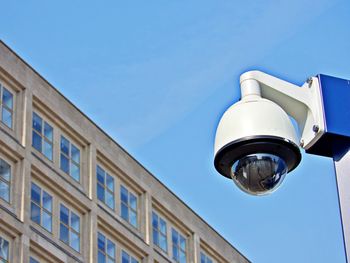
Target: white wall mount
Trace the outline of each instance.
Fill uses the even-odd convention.
[[[307,150],[323,135],[325,130],[322,95],[318,79],[317,77],[312,77],[300,87],[296,85],[259,71],[250,71],[241,75],[240,80],[242,100],[252,99],[255,97],[261,97],[272,101],[279,105],[285,112],[296,120],[300,133],[300,146]]]

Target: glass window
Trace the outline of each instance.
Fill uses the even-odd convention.
[[[32,128],[32,146],[37,150],[42,153],[50,160],[52,160],[53,156],[53,128],[38,115],[34,112],[33,111]]]
[[[138,259],[137,261],[133,256],[129,255],[126,251],[122,250],[122,263],[138,263]]]
[[[60,147],[61,151],[60,158],[60,166],[61,170],[68,174],[75,180],[79,182],[80,180],[80,150],[73,144],[67,139],[63,136],[61,136],[61,140]]]
[[[98,263],[114,263],[116,259],[116,247],[114,243],[110,240],[108,239],[102,234],[98,232]]]
[[[47,230],[47,231],[52,232],[52,196],[45,191],[40,188],[39,186],[34,183],[31,183],[31,220],[40,225]]]
[[[11,173],[11,168],[9,164],[7,162],[0,158],[0,198],[6,201],[6,202],[10,202],[10,191]]]
[[[158,215],[154,212],[152,212],[152,219],[153,239],[153,243],[159,247],[164,251],[167,252],[167,228],[165,220],[164,220]]]
[[[40,262],[32,257],[30,257],[30,262],[28,263],[40,263]]]
[[[5,124],[7,127],[12,128],[13,128],[13,95],[10,91],[0,84],[0,109],[1,115],[0,113],[1,122]]]
[[[100,166],[97,165],[96,171],[97,183],[97,195],[98,199],[104,203],[109,207],[114,210],[115,208],[115,204],[114,183],[114,178],[103,170]]]
[[[76,214],[68,209],[67,207],[62,204],[60,206],[60,240],[68,245],[78,252],[80,252],[80,217]]]
[[[120,190],[121,207],[120,208],[121,217],[128,222],[137,229],[138,224],[137,213],[137,197],[126,188],[125,187],[121,185]]]
[[[200,255],[200,263],[213,263],[213,260],[203,252],[201,252]]]
[[[174,229],[172,229],[172,245],[173,259],[177,262],[182,263],[186,263],[186,238]]]
[[[9,261],[9,242],[0,236],[0,262],[4,263],[8,263]]]

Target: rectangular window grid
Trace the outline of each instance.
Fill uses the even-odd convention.
[[[203,252],[201,252],[200,255],[200,263],[213,263],[213,260]]]
[[[104,235],[99,232],[98,233],[98,263],[115,263],[116,259],[116,247],[115,245],[111,240],[107,239]]]
[[[9,203],[10,201],[10,194],[11,176],[11,167],[7,162],[0,158],[0,198]]]
[[[75,251],[80,252],[80,217],[76,214],[68,209],[67,207],[62,204],[60,204],[60,240],[74,249]]]
[[[122,185],[121,185],[120,189],[121,209],[121,217],[129,223],[136,228],[137,228],[138,224],[137,215],[137,197],[126,188]]]
[[[9,261],[9,242],[0,236],[0,262],[3,263],[8,263]]]
[[[97,195],[98,199],[104,203],[109,207],[114,210],[115,208],[115,203],[114,182],[114,178],[103,170],[100,166],[97,165],[96,171],[97,183]]]
[[[139,261],[137,260],[126,252],[127,251],[122,250],[122,263],[138,263]]]
[[[31,183],[31,220],[39,225],[40,225],[45,229],[50,232],[52,232],[52,196],[42,189],[37,185],[35,183]]]
[[[13,94],[7,89],[2,85],[0,83],[0,107],[1,115],[0,113],[1,118],[1,122],[5,124],[7,127],[12,128],[13,128]]]
[[[158,215],[154,212],[152,212],[152,221],[153,243],[163,250],[163,251],[167,252],[167,228],[166,221],[164,220]]]
[[[53,130],[52,126],[51,126],[38,115],[34,112],[33,111],[32,128],[32,145],[35,149],[44,154],[48,159],[52,161],[53,157]]]
[[[61,136],[60,149],[61,153],[60,154],[60,167],[62,171],[63,171],[72,177],[75,181],[79,182],[80,180],[80,152],[79,148],[78,148],[67,139],[63,136]]]
[[[172,229],[172,245],[173,259],[177,262],[182,263],[186,263],[186,238],[175,230],[176,229]]]

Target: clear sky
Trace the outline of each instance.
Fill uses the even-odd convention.
[[[304,155],[298,168],[288,175],[282,187],[272,195],[260,198],[248,196],[236,188],[231,181],[220,176],[213,168],[213,144],[216,127],[220,117],[227,107],[239,99],[239,75],[246,70],[258,69],[300,85],[310,76],[322,73],[350,79],[350,1],[327,0],[309,1],[302,0],[274,1],[270,0],[258,1],[155,0],[143,1],[34,1],[1,1],[0,38],[6,43],[93,120],[239,250],[253,262],[345,262],[333,165],[332,159]]]

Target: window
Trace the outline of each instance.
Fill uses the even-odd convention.
[[[32,146],[37,150],[45,155],[48,159],[52,161],[53,157],[53,128],[37,114],[33,112],[32,129],[33,127],[32,134]]]
[[[99,166],[98,165],[96,169],[97,185],[97,195],[98,199],[104,203],[109,207],[114,210],[115,206],[114,184],[114,178],[107,173]]]
[[[154,212],[152,212],[152,219],[153,239],[153,243],[159,247],[164,251],[167,252],[167,229],[166,222],[159,216]]]
[[[123,250],[122,253],[122,262],[120,263],[138,263],[138,260],[137,260],[126,252],[126,251]]]
[[[137,224],[137,197],[129,191],[125,187],[121,185],[120,189],[121,207],[121,217],[128,222],[137,229],[138,222]]]
[[[52,196],[47,193],[46,191],[42,190],[39,186],[34,183],[31,183],[31,220],[40,225],[45,229],[50,232],[52,232]]]
[[[0,261],[3,263],[8,263],[9,261],[9,242],[3,238],[1,236],[0,238]]]
[[[172,245],[173,259],[177,262],[182,263],[186,263],[186,238],[179,233],[174,229],[172,229]]]
[[[7,127],[12,128],[13,126],[13,95],[10,91],[0,84],[0,104],[1,118],[1,122],[5,124]]]
[[[0,158],[0,198],[6,201],[6,202],[10,202],[10,190],[11,172],[11,168],[9,164]]]
[[[200,255],[200,263],[213,263],[213,260],[203,252],[201,252]]]
[[[116,261],[116,248],[115,244],[104,236],[103,234],[99,233],[98,234],[98,263],[111,263]]]
[[[61,170],[68,174],[75,180],[79,182],[80,180],[80,150],[73,144],[67,139],[63,136],[61,136],[60,148],[61,152],[60,157],[60,166]]]
[[[68,245],[78,252],[80,252],[80,217],[76,214],[68,209],[67,207],[62,204],[60,206],[60,240]]]
[[[30,257],[30,259],[29,263],[40,263],[40,262],[32,257]]]

